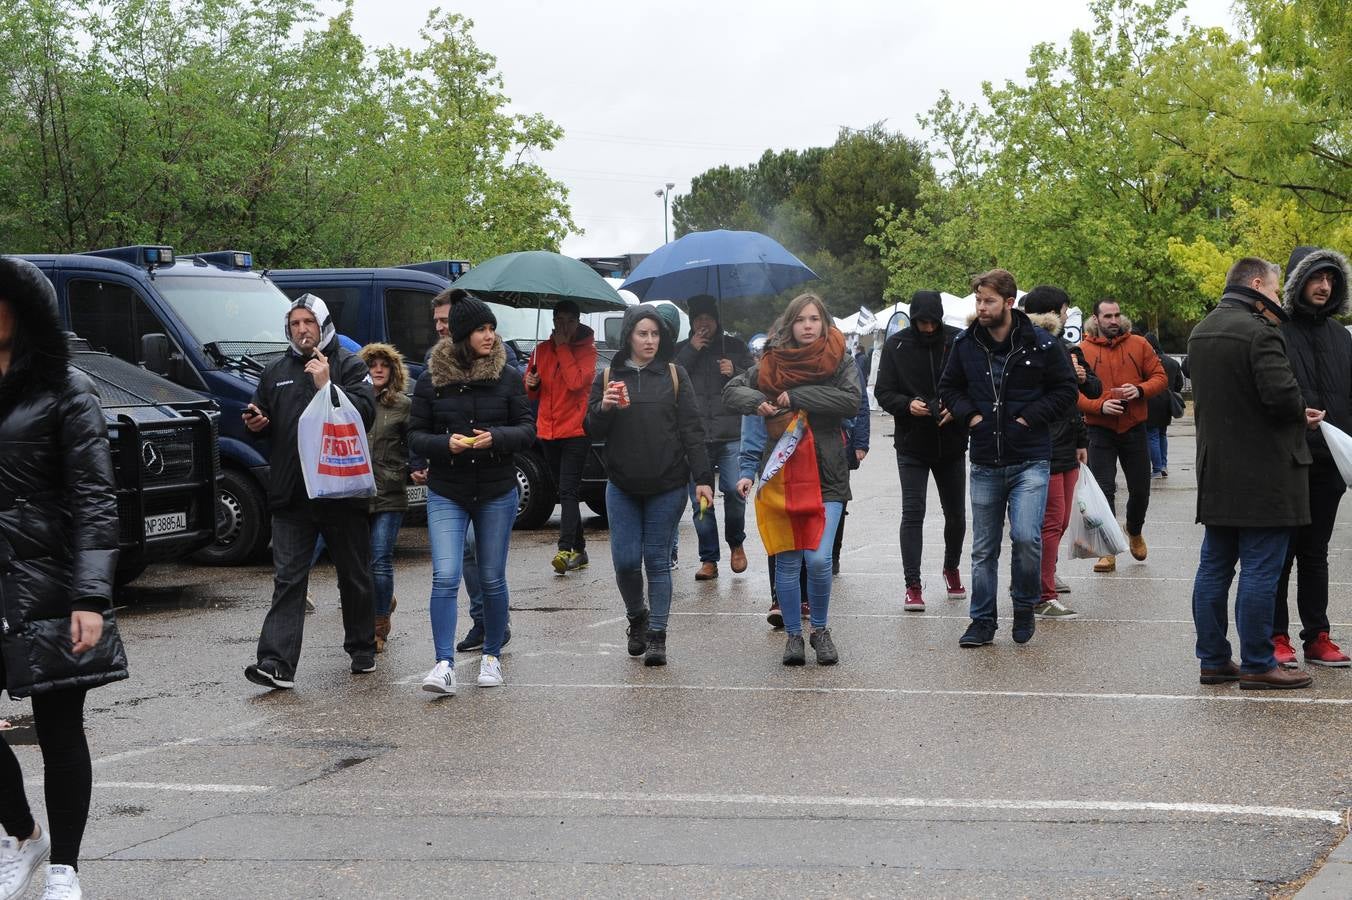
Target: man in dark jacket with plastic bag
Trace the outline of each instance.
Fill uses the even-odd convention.
[[[1348,313],[1350,271],[1347,259],[1337,251],[1300,246],[1291,254],[1283,293],[1284,307],[1291,320],[1280,325],[1291,364],[1306,407],[1323,410],[1326,422],[1344,432],[1352,432],[1352,334],[1334,318]],[[1331,455],[1322,430],[1308,430],[1305,437],[1313,459],[1308,471],[1311,522],[1294,533],[1277,587],[1273,626],[1274,653],[1279,666],[1296,667],[1296,655],[1289,639],[1288,582],[1294,564],[1297,570],[1297,604],[1302,625],[1300,633],[1306,664],[1347,668],[1352,662],[1331,639],[1328,615],[1328,549],[1338,509],[1347,486]]]
[[[1227,274],[1227,286],[1218,306],[1192,330],[1188,345],[1196,424],[1197,521],[1205,526],[1192,601],[1201,684],[1241,681],[1241,689],[1306,688],[1312,681],[1307,674],[1279,669],[1273,656],[1272,631],[1273,599],[1293,528],[1310,524],[1308,468],[1312,460],[1305,436],[1306,428],[1316,428],[1324,413],[1307,406],[1292,370],[1278,323],[1285,315],[1277,300],[1280,269],[1266,260],[1250,257],[1238,260]],[[1227,602],[1237,563],[1241,568],[1234,607],[1242,663],[1235,665],[1227,635]]]
[[[368,673],[375,669],[375,619],[366,498],[312,500],[307,493],[298,448],[298,421],[318,391],[332,388],[344,394],[361,416],[364,430],[369,430],[376,414],[374,392],[366,363],[339,345],[328,309],[321,299],[309,293],[294,300],[285,321],[289,350],[263,371],[253,399],[242,415],[249,432],[270,438],[269,500],[272,513],[272,545],[275,569],[273,602],[260,634],[256,664],[247,667],[244,674],[251,682],[274,689],[293,687],[301,646],[309,571],[317,538],[322,535],[337,570],[345,635],[344,648],[350,656],[352,674]]]

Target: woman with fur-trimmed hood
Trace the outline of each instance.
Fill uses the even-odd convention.
[[[35,265],[18,259],[0,257],[0,686],[14,699],[30,697],[45,768],[45,790],[50,831],[39,827],[28,805],[20,763],[0,736],[0,897],[20,896],[46,860],[48,896],[79,896],[78,857],[91,797],[92,769],[82,716],[87,689],[127,677],[127,660],[116,630],[104,624],[112,602],[119,533],[111,455],[104,417],[91,382],[68,364],[70,357],[51,283]]]
[[[451,306],[448,335],[433,348],[426,371],[418,379],[412,400],[409,439],[414,454],[428,459],[428,529],[433,559],[431,619],[436,661],[421,685],[425,691],[444,695],[456,693],[454,661],[457,602],[467,530],[473,525],[484,601],[485,633],[478,685],[488,687],[504,683],[499,657],[508,617],[507,555],[518,502],[514,454],[530,447],[535,439],[535,424],[521,374],[507,363],[506,349],[496,333],[496,318],[487,304],[470,294]]]
[[[368,434],[376,485],[376,495],[370,500],[371,565],[376,617],[376,650],[383,653],[391,628],[391,616],[397,604],[393,594],[393,551],[408,503],[405,486],[409,468],[408,431],[411,401],[406,392],[408,375],[403,356],[393,344],[371,343],[362,348],[358,354],[367,365],[376,397],[375,417]]]

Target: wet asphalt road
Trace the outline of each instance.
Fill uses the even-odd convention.
[[[1343,836],[1352,787],[1352,670],[1315,669],[1315,689],[1274,696],[1197,685],[1189,600],[1201,529],[1193,524],[1192,433],[1186,421],[1172,429],[1170,478],[1154,483],[1144,564],[1122,557],[1115,575],[1093,576],[1088,559],[1062,564],[1079,621],[1044,623],[1025,647],[1010,642],[1007,618],[993,647],[959,650],[967,603],[942,599],[939,505],[932,493],[925,551],[929,610],[903,614],[897,530],[900,499],[887,417],[875,418],[875,451],[857,475],[830,621],[843,661],[833,668],[785,669],[778,661],[784,639],[764,623],[768,594],[758,538],[748,539],[749,571],[696,585],[694,529],[684,525],[666,669],[647,669],[624,653],[624,625],[603,529],[589,533],[592,567],[563,579],[552,575],[553,531],[516,533],[510,562],[513,640],[504,656],[506,688],[476,689],[477,654],[459,660],[460,695],[437,701],[416,686],[432,661],[426,602],[431,579],[424,528],[407,527],[399,542],[394,635],[373,676],[348,675],[332,569],[322,564],[311,583],[320,608],[309,620],[296,691],[268,694],[242,679],[272,590],[268,568],[158,567],[124,593],[121,622],[135,676],[90,694],[88,720],[97,782],[81,872],[90,897],[636,896],[1273,896],[1297,886]],[[1334,635],[1352,645],[1352,529],[1344,512],[1330,554]],[[19,747],[39,807],[37,747]],[[5,713],[22,723],[27,704],[7,704]]]

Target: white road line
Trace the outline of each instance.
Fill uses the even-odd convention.
[[[549,690],[611,690],[758,693],[848,694],[871,695],[1003,698],[1067,700],[1224,703],[1242,702],[1340,706],[1352,706],[1352,698],[1272,696],[1271,692],[1235,693],[1199,695],[1159,694],[1118,692],[1016,691],[937,689],[915,689],[876,687],[829,687],[807,686],[667,684],[659,683],[551,683],[507,681],[509,687]]]
[[[171,792],[248,794],[263,793],[274,789],[270,786],[260,785],[200,783],[132,782],[128,781],[101,781],[93,783],[93,789],[127,789]],[[25,783],[31,786],[41,786],[43,782],[39,779],[28,779]]]
[[[970,621],[969,615],[949,615],[926,612],[911,612],[903,611],[887,613],[848,613],[832,610],[831,615],[832,620],[839,618],[893,619],[923,621],[928,620],[939,620]],[[1088,622],[1114,624],[1163,625],[1194,625],[1193,620],[1145,619],[1123,619],[1096,617],[1082,614],[1071,622],[1080,623]],[[669,616],[702,617],[745,617],[763,619],[765,612],[734,612],[728,611],[716,612],[680,611],[672,610]],[[1330,623],[1334,628],[1352,628],[1352,623]],[[1013,621],[1011,616],[999,616],[1000,621]],[[1052,623],[1057,620],[1039,620],[1039,625]],[[931,605],[937,606],[945,601],[934,601]],[[957,604],[965,601],[952,601]]]
[[[116,753],[93,760],[92,765],[99,766],[142,756],[177,747],[190,745],[213,739],[237,731],[249,729],[267,722],[270,717],[259,717],[254,719],[238,722],[216,731],[209,735],[189,738],[184,738],[155,745]]]
[[[593,801],[626,803],[655,803],[722,804],[764,806],[828,806],[858,808],[979,809],[988,810],[1111,812],[1151,812],[1318,820],[1335,825],[1343,825],[1344,813],[1337,810],[1326,810],[1210,803],[1094,800],[1018,800],[987,798],[855,797],[740,794],[695,794],[677,793],[493,790],[491,795],[497,799],[525,802],[536,801]]]
[[[626,621],[627,616],[620,616],[618,617],[606,619],[588,626],[589,629],[594,629]]]

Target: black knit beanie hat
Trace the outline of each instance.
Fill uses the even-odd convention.
[[[454,343],[460,343],[481,326],[487,324],[497,327],[496,317],[488,305],[470,294],[452,305],[449,316],[450,335]]]

